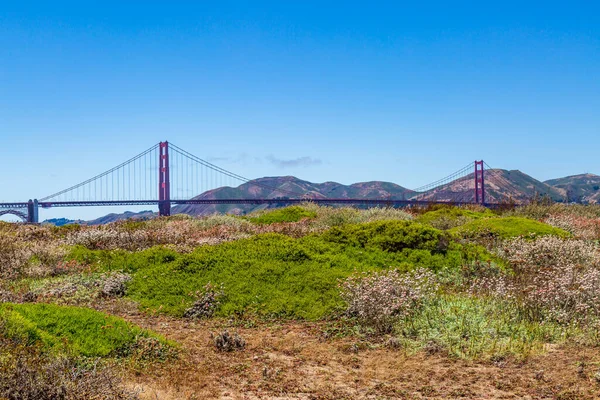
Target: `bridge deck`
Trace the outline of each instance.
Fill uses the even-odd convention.
[[[348,198],[286,199],[277,198],[271,199],[260,198],[258,199],[202,199],[170,200],[171,205],[203,205],[226,204],[298,204],[306,202],[310,202],[318,204],[343,204],[366,205],[409,206],[425,206],[433,204],[445,204],[462,205],[477,204],[472,202],[429,201],[417,200],[377,199],[364,199]],[[120,200],[116,201],[54,201],[38,202],[39,206],[43,208],[60,207],[103,206],[124,206],[147,205],[157,205],[161,203],[159,200]],[[12,202],[10,203],[0,203],[0,208],[5,209],[14,209],[27,208],[28,202]],[[492,207],[495,204],[485,204]]]

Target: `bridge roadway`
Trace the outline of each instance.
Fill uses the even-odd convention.
[[[170,200],[171,205],[181,205],[185,204],[192,205],[238,204],[298,204],[306,202],[310,202],[318,204],[341,204],[364,205],[380,205],[400,207],[407,206],[425,206],[433,204],[447,204],[460,205],[477,204],[473,202],[426,201],[422,200],[375,199],[332,198],[311,198],[289,199],[273,198],[269,199],[261,198],[259,199],[206,199]],[[111,200],[107,201],[55,201],[39,202],[38,206],[43,208],[62,207],[97,206],[124,206],[147,205],[157,205],[162,202],[158,200]],[[13,202],[9,203],[0,203],[0,209],[16,209],[27,208],[29,202]],[[493,206],[493,204],[486,204],[486,206]]]

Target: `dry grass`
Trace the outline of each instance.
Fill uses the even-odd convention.
[[[551,348],[545,355],[531,358],[525,362],[498,360],[486,363],[454,359],[438,354],[419,353],[411,356],[402,351],[390,348],[383,337],[379,342],[365,341],[359,337],[327,338],[323,335],[326,323],[306,323],[294,322],[263,324],[251,328],[236,327],[229,321],[186,322],[181,320],[129,315],[132,321],[146,328],[152,329],[182,344],[187,353],[180,362],[163,366],[149,374],[129,376],[130,385],[140,390],[141,399],[206,399],[213,398],[236,399],[358,399],[362,398],[431,399],[465,398],[474,399],[594,399],[600,394],[600,387],[594,377],[600,366],[600,350],[574,346]],[[210,334],[226,328],[238,332],[247,342],[245,351],[225,353],[216,350]]]

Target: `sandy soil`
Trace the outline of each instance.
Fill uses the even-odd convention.
[[[435,399],[600,399],[600,362],[600,349],[569,346],[548,348],[547,354],[531,358],[524,362],[511,361],[477,362],[449,358],[441,354],[407,354],[384,345],[364,342],[355,337],[329,338],[324,333],[326,327],[324,323],[307,323],[289,322],[248,327],[235,326],[225,321],[192,322],[164,317],[150,317],[131,312],[120,315],[143,327],[152,329],[181,344],[184,352],[179,360],[154,367],[149,371],[128,374],[129,384],[140,391],[142,399]],[[237,332],[247,341],[246,350],[226,353],[217,351],[211,337],[224,329]]]

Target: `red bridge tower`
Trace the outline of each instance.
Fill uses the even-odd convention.
[[[475,203],[485,205],[485,191],[484,168],[484,161],[483,160],[479,161],[474,161],[475,171],[474,177],[475,187]]]
[[[159,147],[159,211],[159,216],[170,216],[171,203],[170,200],[170,190],[169,167],[168,141],[160,142]]]

